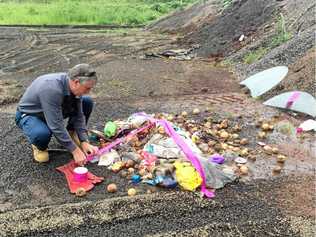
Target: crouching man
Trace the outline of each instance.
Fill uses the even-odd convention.
[[[84,165],[86,162],[86,155],[96,153],[99,148],[89,144],[86,125],[93,108],[93,102],[91,98],[83,95],[88,94],[95,85],[97,81],[97,76],[95,71],[89,64],[79,64],[69,70],[68,73],[59,73],[47,74],[39,77],[31,83],[20,100],[17,109],[15,121],[18,127],[22,129],[32,147],[35,161],[40,162],[45,162],[49,161],[48,151],[47,148],[53,134],[59,143],[72,153],[75,162],[79,165]],[[64,121],[68,117],[68,123],[66,127]]]

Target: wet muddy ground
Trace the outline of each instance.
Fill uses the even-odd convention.
[[[296,127],[304,117],[294,116],[263,106],[260,101],[252,100],[242,92],[229,68],[215,67],[214,63],[196,59],[188,61],[182,61],[159,58],[144,59],[143,55],[147,52],[158,52],[165,49],[178,48],[173,39],[165,35],[150,34],[141,30],[128,32],[109,32],[78,29],[53,29],[1,28],[0,35],[1,48],[0,61],[1,104],[0,121],[0,149],[2,153],[0,161],[1,172],[0,183],[0,220],[0,235],[53,236],[84,236],[89,234],[93,236],[150,235],[194,235],[194,233],[213,233],[219,236],[228,236],[240,232],[248,236],[265,236],[269,235],[293,236],[312,233],[311,222],[314,218],[314,165],[315,155],[314,138],[312,134],[306,134],[304,139],[286,135],[275,131],[270,133],[264,142],[278,146],[281,151],[289,156],[280,175],[274,176],[271,171],[276,164],[275,157],[264,154],[258,144],[256,122],[258,118],[273,119],[275,124],[281,121],[289,121]],[[133,186],[124,179],[103,168],[89,164],[89,169],[94,173],[105,177],[105,181],[96,187],[85,197],[81,199],[70,194],[64,177],[54,169],[58,166],[64,164],[71,159],[71,154],[64,152],[50,152],[50,163],[42,165],[33,162],[30,146],[14,123],[15,104],[22,94],[24,89],[36,76],[47,72],[62,71],[79,62],[89,62],[95,66],[99,75],[99,82],[92,94],[97,105],[88,126],[99,128],[109,119],[126,118],[132,113],[142,111],[149,113],[164,112],[176,114],[184,110],[189,112],[198,107],[204,112],[192,118],[197,119],[209,117],[227,118],[242,125],[242,136],[248,138],[250,142],[248,146],[255,154],[256,160],[250,163],[250,175],[219,191],[214,201],[202,200],[194,194],[155,189],[153,194],[146,194],[149,186],[141,185],[137,187],[142,195],[131,198],[126,197],[126,189]],[[110,194],[105,191],[106,184],[113,182],[118,183],[118,193]],[[59,147],[53,141],[50,148]],[[278,227],[271,229],[275,222],[279,223]]]

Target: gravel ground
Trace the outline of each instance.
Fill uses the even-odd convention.
[[[204,60],[180,61],[161,59],[141,59],[145,52],[170,47],[178,48],[173,38],[141,31],[117,35],[79,29],[47,29],[4,28],[1,32],[0,78],[1,94],[0,131],[0,149],[2,153],[0,161],[0,236],[211,236],[315,236],[315,197],[314,164],[315,158],[314,135],[307,133],[303,140],[289,140],[283,136],[282,144],[277,144],[280,134],[272,133],[266,141],[293,152],[280,176],[272,176],[271,171],[276,161],[258,151],[256,162],[250,164],[251,175],[218,191],[215,200],[201,199],[198,195],[177,190],[170,191],[155,189],[153,194],[147,194],[147,186],[136,186],[140,194],[134,197],[126,197],[126,189],[131,186],[126,180],[108,171],[91,165],[88,169],[98,175],[106,177],[105,181],[96,187],[83,199],[70,195],[63,176],[54,169],[58,166],[64,164],[71,159],[70,153],[50,153],[51,161],[43,166],[32,162],[31,149],[25,138],[14,124],[14,105],[9,103],[17,101],[24,88],[40,73],[64,69],[78,62],[89,62],[96,66],[100,76],[99,85],[93,94],[97,106],[88,125],[101,128],[107,119],[125,118],[136,111],[177,113],[183,110],[191,111],[195,108],[211,107],[211,112],[203,112],[200,116],[227,117],[244,125],[242,136],[248,137],[250,141],[249,148],[255,148],[257,130],[254,121],[261,117],[269,120],[276,116],[282,121],[290,121],[295,127],[306,117],[294,116],[266,107],[242,94],[232,73],[226,68],[216,68],[213,63]],[[199,38],[206,43],[200,50],[200,55],[218,54],[219,50],[229,51],[242,32],[250,32],[251,36],[268,21],[272,20],[276,1],[245,1],[235,1],[232,7],[223,12],[223,16],[217,19],[212,18],[211,27],[205,26],[192,39]],[[312,21],[308,21],[312,6],[305,11],[295,11],[300,17],[291,18],[291,24],[299,33],[285,44],[273,50],[259,62],[248,67],[238,66],[239,75],[247,75],[274,63],[295,63],[298,57],[306,56],[305,52],[313,47]],[[117,194],[110,194],[105,191],[105,185],[115,181],[119,187]],[[284,11],[291,12],[295,5],[288,4]],[[240,18],[244,10],[251,12],[244,18]],[[267,10],[258,17],[263,7]],[[235,18],[237,24],[231,24]]]

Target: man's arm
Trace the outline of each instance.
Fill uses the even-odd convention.
[[[69,134],[64,125],[63,117],[62,112],[62,107],[63,95],[60,91],[48,87],[48,89],[41,90],[39,93],[39,98],[43,111],[46,122],[48,126],[60,144],[64,146],[68,151],[73,152],[77,148],[76,146],[70,137]]]

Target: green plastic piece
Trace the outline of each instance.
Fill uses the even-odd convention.
[[[114,136],[116,134],[117,126],[114,122],[110,121],[106,123],[104,128],[104,132],[105,136],[109,138]]]

